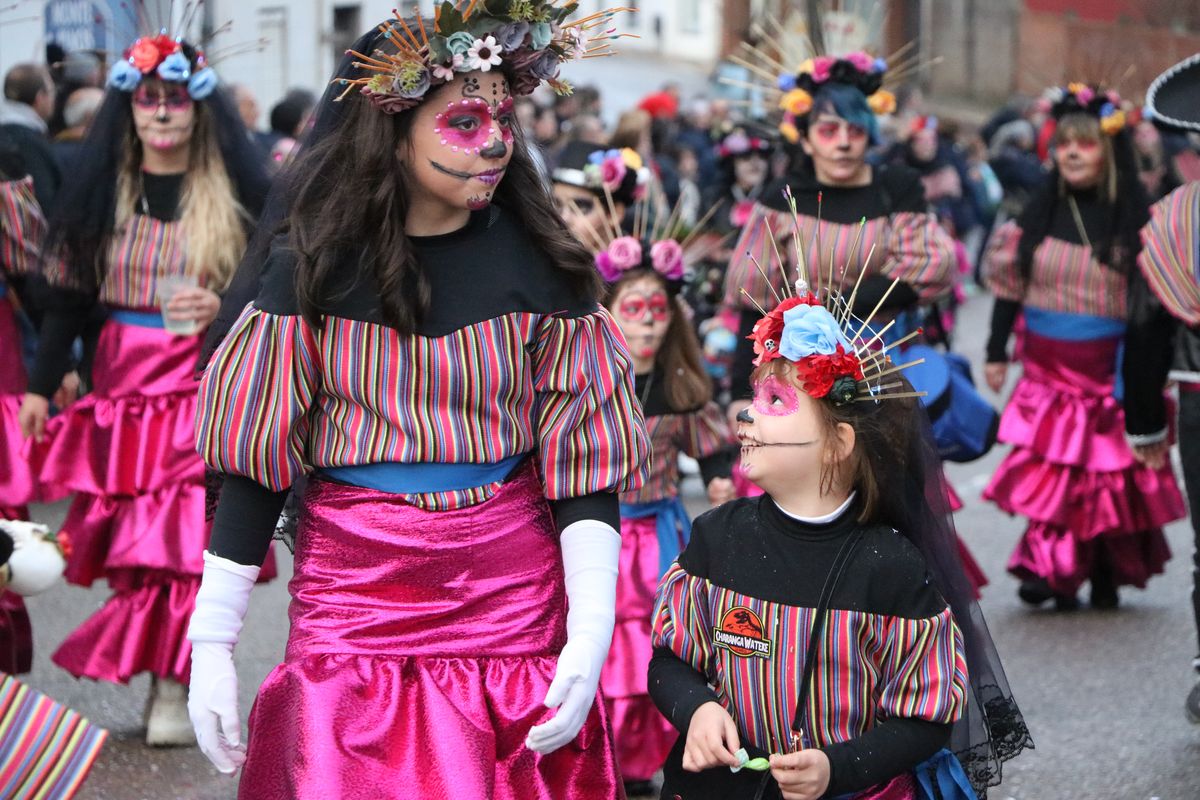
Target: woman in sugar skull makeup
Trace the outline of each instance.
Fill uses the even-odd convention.
[[[544,82],[566,92],[558,66],[582,53],[592,23],[609,28],[609,11],[571,23],[568,8],[542,2],[505,4],[503,14],[482,3],[442,6],[435,21],[396,17],[361,37],[337,69],[303,150],[285,172],[211,336],[215,348],[201,382],[198,446],[205,459],[226,477],[189,635],[194,645],[190,709],[203,751],[226,773],[244,764],[241,797],[343,797],[595,798],[621,794],[610,729],[597,686],[613,632],[620,521],[617,496],[641,486],[650,452],[633,387],[632,363],[612,316],[598,303],[601,288],[589,254],[560,220],[513,117],[513,99]],[[288,652],[259,689],[243,750],[232,656],[259,564],[290,488],[296,487],[298,510]]]
[[[1117,394],[1117,371],[1129,314],[1130,277],[1142,246],[1138,231],[1149,219],[1148,199],[1138,180],[1121,100],[1113,91],[1081,83],[1050,89],[1042,100],[1053,124],[1054,168],[1019,218],[998,229],[985,258],[985,277],[996,298],[987,348],[987,381],[995,392],[1003,387],[1008,370],[1007,344],[1018,314],[1023,314],[1025,329],[1020,355],[1022,374],[1004,411],[998,438],[1014,447],[997,469],[983,495],[1007,512],[1028,518],[1027,528],[1009,560],[1008,570],[1021,581],[1018,593],[1023,601],[1036,606],[1051,600],[1060,611],[1078,608],[1077,591],[1089,581],[1091,606],[1105,610],[1118,607],[1120,585],[1142,586],[1162,569],[1171,554],[1161,527],[1187,513],[1169,463],[1141,464],[1124,438],[1124,415]],[[1139,351],[1127,357],[1156,361],[1161,353]]]
[[[662,763],[673,741],[670,726],[651,701],[646,684],[646,667],[650,657],[650,624],[654,590],[660,577],[689,539],[691,519],[679,496],[679,453],[697,458],[710,503],[717,505],[734,498],[730,479],[732,437],[721,408],[712,400],[713,388],[703,365],[701,351],[680,295],[688,263],[695,260],[696,251],[679,232],[650,224],[650,203],[646,198],[630,207],[635,224],[632,236],[610,228],[604,235],[591,226],[584,230],[585,242],[595,252],[596,267],[608,285],[605,303],[624,336],[632,359],[636,391],[652,444],[651,472],[641,489],[621,495],[621,567],[617,593],[617,626],[600,683],[614,728],[619,766],[630,796],[650,793],[650,780]],[[612,193],[601,202],[611,218],[616,217]]]
[[[85,586],[103,577],[114,592],[104,606],[64,641],[53,660],[75,676],[122,683],[145,671],[153,675],[151,702],[147,706],[147,741],[151,744],[185,744],[194,741],[186,710],[190,646],[185,637],[188,616],[199,585],[209,531],[205,510],[205,467],[194,450],[195,372],[204,330],[216,315],[220,298],[243,253],[250,223],[264,201],[268,183],[232,104],[217,87],[217,76],[201,51],[182,39],[161,35],[137,39],[110,71],[106,96],[54,209],[48,209],[49,235],[42,267],[49,286],[38,351],[19,415],[43,489],[50,494],[76,494],[63,525],[74,545],[66,574],[68,581]],[[109,312],[96,346],[90,394],[47,423],[48,405],[67,369],[71,347],[98,303]]]

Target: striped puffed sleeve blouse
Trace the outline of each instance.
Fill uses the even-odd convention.
[[[493,464],[532,453],[540,463],[547,499],[556,500],[634,489],[643,482],[650,448],[632,385],[630,359],[614,320],[596,303],[576,300],[562,273],[538,255],[517,223],[495,207],[474,214],[466,228],[442,236],[411,238],[431,286],[431,305],[415,334],[403,336],[383,321],[377,288],[352,259],[339,274],[350,277],[317,330],[299,316],[292,290],[294,257],[278,242],[259,298],[244,311],[212,359],[202,381],[198,439],[201,455],[217,471],[249,477],[272,490],[282,490],[305,471],[383,463]],[[404,496],[406,500],[430,511],[473,506],[491,497],[503,481],[477,487]]]
[[[660,582],[653,619],[653,654],[648,685],[657,706],[684,732],[694,711],[707,701],[720,703],[736,722],[742,743],[767,752],[789,751],[804,664],[820,591],[841,547],[858,525],[854,506],[833,522],[814,526],[788,517],[766,496],[730,502],[696,519],[690,544]],[[834,770],[830,795],[860,790],[894,776],[873,770],[880,764],[915,766],[945,745],[951,724],[963,714],[969,691],[963,638],[948,607],[928,581],[923,560],[908,540],[884,526],[870,526],[832,597],[801,725],[806,745],[824,750]],[[887,724],[887,734],[873,733]]]

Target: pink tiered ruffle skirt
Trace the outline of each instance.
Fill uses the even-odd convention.
[[[1089,577],[1099,558],[1106,563],[1116,584],[1143,587],[1151,576],[1161,573],[1170,553],[1161,526],[1185,516],[1186,511],[1170,465],[1154,471],[1137,463],[1124,439],[1124,420],[1121,406],[1112,396],[1118,339],[1077,342],[1057,340],[1026,332],[1024,372],[1002,416],[998,439],[1014,447],[998,468],[983,495],[1009,513],[1027,517],[1030,523],[1008,564],[1009,571],[1022,579],[1041,578],[1058,594],[1074,594]]]
[[[18,414],[26,388],[26,376],[21,356],[20,337],[12,305],[8,297],[0,296],[0,517],[11,519],[28,519],[26,504],[38,499],[33,471],[24,452],[24,439],[18,420]]]
[[[248,750],[238,796],[258,800],[322,797],[356,800],[396,798],[467,798],[482,800],[589,800],[622,796],[606,715],[599,697],[576,740],[550,755],[537,755],[523,744],[529,729],[553,716],[543,705],[565,637],[566,602],[560,549],[548,507],[532,466],[526,463],[489,501],[467,509],[433,512],[407,505],[399,496],[317,479],[309,483],[300,516],[289,616],[292,625],[284,661],[263,682],[250,717]]]
[[[648,693],[647,676],[652,649],[651,639],[653,605],[659,579],[660,558],[655,516],[636,519],[622,518],[620,568],[617,590],[616,624],[608,658],[601,675],[601,686],[613,728],[618,760],[623,778],[628,781],[648,781],[663,764],[678,734],[653,703]]]
[[[32,448],[40,480],[48,493],[76,493],[62,527],[73,545],[65,577],[76,585],[89,586],[99,577],[107,580],[113,593],[104,606],[66,639],[52,658],[74,676],[123,683],[142,671],[186,683],[189,673],[190,646],[184,637],[203,567],[202,554],[210,536],[205,517],[204,464],[194,450],[196,387],[194,371],[202,337],[179,337],[160,329],[109,321],[103,328],[95,355],[94,390],[49,422],[46,441]],[[273,560],[269,558],[265,575],[273,575]]]

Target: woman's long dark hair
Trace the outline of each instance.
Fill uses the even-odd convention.
[[[1148,220],[1150,201],[1138,177],[1133,147],[1127,129],[1109,138],[1100,131],[1098,120],[1086,113],[1066,114],[1057,124],[1056,137],[1064,131],[1094,134],[1106,151],[1106,172],[1097,191],[1106,213],[1106,222],[1102,236],[1092,243],[1094,253],[1102,265],[1120,273],[1128,273],[1141,247],[1139,232]],[[1026,279],[1031,275],[1035,250],[1050,232],[1058,205],[1069,192],[1056,163],[1027,204],[1018,220],[1022,232],[1017,249],[1018,265]]]
[[[386,323],[405,336],[415,332],[430,301],[430,288],[404,229],[411,189],[397,159],[397,151],[409,138],[416,109],[392,115],[384,113],[353,91],[332,110],[335,95],[327,92],[317,114],[338,117],[334,130],[317,122],[329,135],[315,134],[312,142],[289,168],[291,202],[281,226],[297,256],[296,289],[301,312],[310,325],[319,326],[321,314],[328,306],[337,273],[352,259],[374,275]],[[540,177],[517,126],[511,159],[493,201],[515,217],[538,249],[569,275],[581,297],[598,299],[601,286],[588,252],[573,238],[556,211],[550,193]],[[377,29],[363,37],[352,49],[369,54],[386,45]],[[347,58],[334,78],[355,77],[358,71]]]
[[[132,141],[136,141],[130,93],[109,88],[79,151],[64,173],[70,176],[56,196],[53,208],[46,210],[49,225],[48,246],[60,248],[76,285],[85,290],[96,290],[103,276],[97,268],[96,254],[101,253],[115,225],[118,177]],[[239,202],[253,216],[261,211],[270,186],[262,159],[255,149],[233,104],[219,87],[207,98],[196,102],[196,114],[207,116],[206,124],[215,134],[220,155]],[[195,65],[196,51],[185,43],[184,52]]]

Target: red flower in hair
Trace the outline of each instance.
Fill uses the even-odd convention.
[[[787,311],[799,305],[818,305],[819,302],[814,294],[808,293],[802,297],[785,299],[774,309],[755,323],[749,338],[754,342],[755,359],[752,364],[756,367],[780,357],[779,347],[784,325],[783,315]]]
[[[177,41],[165,35],[160,35],[153,37],[142,37],[134,42],[125,54],[135,68],[144,74],[148,74],[156,69],[167,56],[179,50],[181,46]]]
[[[862,367],[858,357],[852,352],[848,352],[839,344],[834,354],[829,355],[815,354],[807,357],[796,363],[796,374],[806,393],[815,398],[821,399],[829,395],[837,380],[844,377],[852,378],[857,381],[863,379]]]

